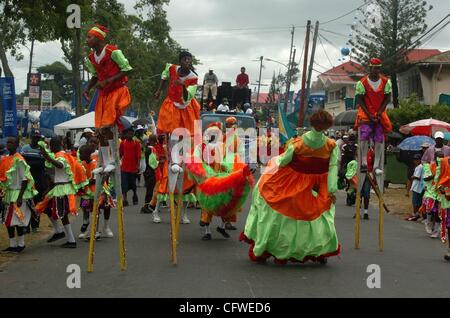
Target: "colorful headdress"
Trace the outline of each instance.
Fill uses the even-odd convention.
[[[233,125],[237,123],[237,119],[233,116],[229,117],[226,119],[226,124],[230,124]]]
[[[109,32],[107,28],[101,25],[96,25],[88,31],[88,34],[96,37],[101,40],[105,40],[107,33]]]
[[[382,66],[382,62],[381,59],[377,58],[373,58],[371,59],[370,60],[370,66],[373,67],[380,67]]]

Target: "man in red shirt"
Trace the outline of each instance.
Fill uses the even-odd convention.
[[[119,150],[121,159],[121,168],[122,190],[124,201],[124,206],[128,206],[127,195],[128,191],[131,190],[133,191],[133,205],[137,205],[138,203],[136,180],[137,173],[139,172],[141,155],[141,145],[139,141],[133,140],[134,133],[132,129],[127,129],[129,130],[124,131],[125,139],[121,142]]]
[[[237,76],[236,81],[235,95],[233,99],[233,103],[235,107],[238,104],[242,105],[244,103],[249,102],[248,99],[248,94],[249,76],[245,73],[246,71],[245,67],[241,67],[241,73]]]

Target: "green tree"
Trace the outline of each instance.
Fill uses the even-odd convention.
[[[72,98],[73,89],[72,76],[72,71],[67,68],[63,63],[59,62],[55,62],[38,68],[38,72],[42,74],[43,78],[41,82],[41,86],[43,90],[53,90],[53,104],[61,100],[70,101]]]
[[[450,107],[447,105],[425,105],[420,103],[415,95],[413,95],[409,98],[400,100],[399,108],[393,109],[388,111],[389,116],[394,127],[394,131],[398,131],[401,126],[420,120],[425,119],[431,118],[439,120],[446,122],[450,122]]]
[[[379,7],[379,14],[372,12],[366,12],[361,9],[363,17],[359,22],[359,26],[352,26],[356,34],[354,40],[349,41],[354,47],[353,52],[360,63],[367,66],[370,58],[375,57],[380,57],[383,61],[383,72],[391,77],[393,85],[393,102],[395,107],[398,107],[398,97],[397,74],[408,68],[405,57],[409,50],[421,44],[413,40],[425,32],[427,28],[425,21],[427,14],[432,8],[432,6],[428,6],[427,1],[419,0],[375,0],[374,3]]]
[[[4,74],[12,78],[14,75],[9,65],[7,54],[8,53],[18,61],[24,58],[21,50],[26,43],[34,40],[42,42],[54,39],[54,34],[49,27],[51,20],[52,5],[51,1],[39,0],[0,0],[0,58],[3,68]],[[2,73],[0,67],[0,75]]]

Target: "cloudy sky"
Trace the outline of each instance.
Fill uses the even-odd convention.
[[[318,44],[316,55],[315,75],[341,63],[340,47],[345,47],[350,37],[352,23],[362,14],[354,12],[333,22],[325,23],[348,13],[365,3],[364,0],[242,0],[172,0],[166,8],[173,38],[199,58],[202,64],[197,67],[201,80],[209,68],[213,68],[221,81],[234,81],[242,65],[246,66],[251,82],[256,84],[259,74],[259,57],[263,56],[284,64],[288,64],[292,25],[296,26],[294,44],[297,50],[296,61],[300,62],[301,53],[304,47],[305,27],[308,18],[314,24],[317,19],[321,24],[321,40]],[[58,42],[38,43],[35,48],[34,68],[62,59],[62,53]],[[428,3],[434,6],[427,19],[427,25],[432,26],[450,12],[450,0],[429,0]],[[12,69],[16,77],[16,92],[22,92],[26,86],[26,75],[28,67],[28,58],[18,62],[11,60]],[[443,51],[450,50],[450,25],[422,47],[439,49]],[[286,70],[285,66],[266,60],[262,72],[262,84],[270,84],[273,73]],[[134,0],[121,0],[125,5],[128,12],[133,12]],[[261,87],[262,92],[268,91],[268,87]],[[29,54],[25,47],[24,54]],[[299,88],[299,82],[294,88]]]

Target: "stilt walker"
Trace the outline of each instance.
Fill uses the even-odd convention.
[[[357,250],[360,246],[360,229],[361,191],[365,180],[367,177],[378,197],[379,201],[379,250],[383,251],[384,247],[383,236],[384,208],[385,206],[383,197],[384,189],[384,173],[383,169],[384,165],[385,135],[392,131],[392,125],[386,112],[386,108],[391,99],[392,85],[391,80],[381,74],[382,61],[377,58],[370,59],[370,74],[359,81],[356,86],[356,93],[358,96],[358,111],[355,126],[358,131],[358,141],[359,149],[358,162],[359,166],[358,177],[356,216],[355,231],[355,247]],[[368,170],[367,155],[371,141],[374,143],[374,149],[375,153],[373,175]]]
[[[161,80],[159,88],[155,94],[155,98],[159,99],[165,82],[169,81],[167,92],[167,96],[160,109],[157,127],[158,133],[168,135],[168,157],[167,170],[163,173],[168,176],[166,180],[168,188],[170,203],[172,264],[177,265],[177,245],[179,241],[178,236],[180,220],[181,210],[183,203],[184,192],[189,188],[184,167],[183,158],[190,154],[181,153],[173,154],[172,152],[174,145],[180,141],[174,132],[177,129],[184,129],[188,131],[191,138],[194,134],[194,128],[196,123],[200,118],[200,105],[194,97],[197,90],[198,78],[192,66],[192,55],[188,52],[181,52],[179,56],[180,65],[168,64],[162,74]],[[175,208],[175,190],[177,190],[177,205]],[[191,142],[191,140],[183,140],[183,142]]]
[[[131,103],[131,96],[126,85],[128,81],[127,74],[133,69],[120,49],[105,42],[108,31],[105,27],[97,25],[88,32],[87,39],[87,44],[92,50],[86,62],[87,69],[93,75],[84,94],[89,101],[89,91],[94,87],[99,90],[99,94],[95,109],[95,125],[99,133],[100,145],[98,168],[94,170],[94,174],[101,174],[108,175],[113,173],[114,186],[117,198],[118,218],[118,230],[120,261],[120,268],[123,272],[126,268],[123,217],[123,198],[121,186],[120,161],[118,146],[118,130],[122,128],[120,118]],[[96,188],[94,200],[94,210],[92,214],[92,229],[96,225],[98,213],[99,198],[101,191],[102,178],[98,177],[96,181]],[[88,272],[93,272],[93,260],[95,240],[95,236],[91,234],[88,268]]]

